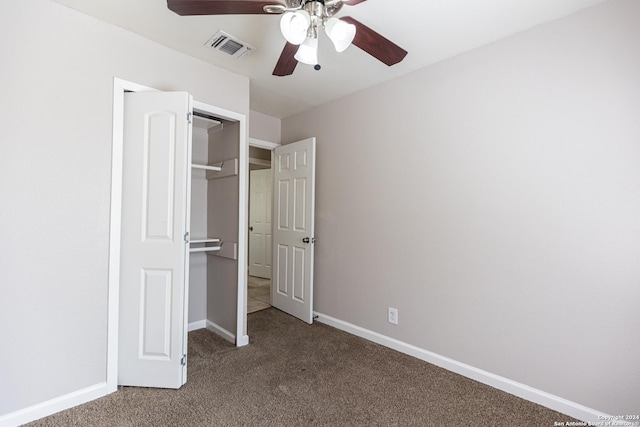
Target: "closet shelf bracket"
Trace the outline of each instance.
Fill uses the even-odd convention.
[[[207,255],[211,255],[230,259],[237,260],[237,243],[233,242],[228,242],[224,241],[220,243],[219,250],[214,252],[207,252]]]

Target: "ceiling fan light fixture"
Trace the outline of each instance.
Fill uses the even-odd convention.
[[[356,33],[356,29],[355,25],[347,23],[337,18],[333,17],[326,21],[325,26],[325,32],[333,43],[337,52],[343,52],[352,42]]]
[[[307,35],[307,31],[310,25],[311,21],[309,14],[304,10],[298,10],[294,12],[286,12],[281,19],[280,26],[282,34],[288,42],[295,45],[299,45],[304,42]]]
[[[316,65],[318,62],[318,39],[309,37],[300,45],[297,52],[294,57],[298,61],[310,65]]]

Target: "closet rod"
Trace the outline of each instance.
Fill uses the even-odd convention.
[[[221,124],[223,120],[216,117],[197,111],[193,110],[193,115],[203,119],[217,124]]]
[[[212,247],[192,248],[189,249],[189,252],[193,253],[204,252],[210,252],[219,251],[221,250],[221,246],[216,246]]]

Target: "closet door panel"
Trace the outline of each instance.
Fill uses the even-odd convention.
[[[175,219],[174,214],[175,174],[175,156],[177,139],[176,130],[176,122],[179,118],[172,112],[163,111],[159,112],[154,111],[145,115],[144,132],[143,165],[143,191],[142,198],[144,205],[143,219],[145,223],[143,227],[145,233],[144,240],[164,239],[173,240],[173,232]]]
[[[189,144],[191,132],[188,116],[191,106],[190,96],[186,93],[143,92],[125,94],[125,105],[121,253],[118,384],[122,385],[169,388],[179,388],[186,380],[186,289],[188,253],[184,237],[188,229],[189,165]]]

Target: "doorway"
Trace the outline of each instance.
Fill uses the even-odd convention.
[[[247,292],[247,314],[259,311],[271,307],[272,241],[273,228],[272,217],[273,184],[272,151],[277,145],[249,138],[249,166],[248,239]]]
[[[314,234],[315,226],[315,191],[316,137],[312,137],[282,146],[273,143],[257,144],[250,137],[249,145],[272,150],[272,198],[271,215],[273,219],[272,232],[272,268],[271,305],[276,308],[302,320],[309,324],[313,323],[313,270],[314,246],[317,239]]]

